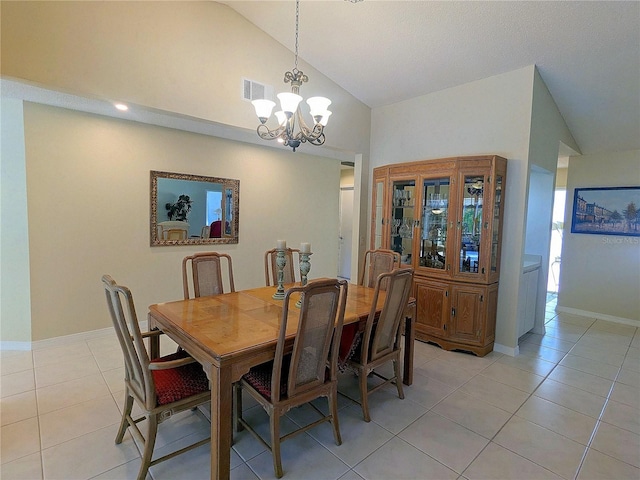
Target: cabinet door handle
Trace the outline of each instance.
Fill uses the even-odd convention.
[[[456,313],[455,309],[456,308],[452,307],[452,317],[455,317]]]

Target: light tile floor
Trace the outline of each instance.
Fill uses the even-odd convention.
[[[511,357],[493,352],[482,358],[458,352],[450,352],[416,341],[414,385],[405,388],[406,399],[400,402],[393,387],[371,396],[372,423],[363,423],[359,406],[340,397],[340,424],[344,444],[336,446],[327,423],[283,444],[283,462],[286,479],[471,479],[640,479],[640,334],[637,328],[573,315],[555,313],[553,297],[547,306],[546,335],[529,334],[521,341],[519,357]],[[137,448],[129,434],[121,445],[114,444],[123,396],[123,364],[118,345],[110,335],[31,352],[1,351],[1,476],[5,479],[135,479],[140,460]],[[273,478],[271,454],[244,431],[236,437],[231,457],[233,479]],[[204,446],[151,468],[148,478],[155,480],[209,479],[209,446]],[[198,411],[178,415],[161,425],[156,448],[161,453],[208,434],[208,424]],[[269,431],[266,414],[254,404],[245,401],[245,416],[265,434]],[[312,410],[308,407],[291,410],[283,427],[310,421]],[[357,396],[355,377],[346,373],[341,379],[341,389]],[[164,353],[174,348],[170,341],[162,344]]]

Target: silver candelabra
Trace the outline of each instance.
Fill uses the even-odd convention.
[[[312,254],[311,252],[307,253],[302,253],[301,251],[300,256],[300,264],[301,282],[301,286],[305,286],[307,283],[307,276],[310,270],[311,265],[310,264],[309,258]],[[296,307],[300,308],[302,304],[302,294],[300,298],[296,303]]]
[[[277,289],[272,298],[280,300],[284,299],[285,295],[284,290],[284,268],[286,264],[286,258],[284,249],[277,249],[276,263],[277,269]]]

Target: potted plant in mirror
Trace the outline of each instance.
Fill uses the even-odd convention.
[[[169,220],[183,221],[187,221],[188,214],[191,210],[193,201],[191,201],[189,195],[180,195],[175,203],[166,203],[165,207],[168,212]]]

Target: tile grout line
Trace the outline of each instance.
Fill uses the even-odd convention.
[[[494,441],[495,439],[503,429],[509,421],[515,417],[517,413],[520,409],[530,398],[534,396],[539,387],[551,374],[558,366],[562,360],[568,356],[570,352],[573,347],[567,352],[564,354],[561,359],[556,362],[550,362],[556,365],[544,376],[544,380],[538,384],[530,394],[529,394],[527,398],[509,418],[491,438],[487,444],[474,458],[464,471],[463,471],[461,475],[464,475],[464,473],[491,443],[495,443]],[[513,450],[506,449],[516,455],[527,460],[544,469],[556,475],[560,475],[546,467],[537,463],[532,460],[525,457],[516,452],[512,451]],[[576,470],[576,474],[574,476],[575,479],[581,467],[589,447],[590,446],[586,445],[584,450],[583,455],[580,461]],[[588,330],[595,322],[594,320],[584,333],[580,335],[580,336],[576,342],[573,342],[575,346],[580,339],[585,335]],[[596,425],[592,434],[592,438],[595,434],[597,427],[599,419],[596,419]],[[568,438],[558,433],[553,431],[554,430],[546,429],[559,435],[563,436],[564,438]],[[557,318],[557,313],[552,319],[548,320],[550,321],[554,318]],[[542,428],[546,428],[545,426],[539,425]],[[545,360],[540,357],[533,357],[538,358]],[[551,348],[550,346],[546,348]],[[534,373],[533,371],[529,373]],[[545,324],[549,322],[545,322]],[[611,388],[613,388],[613,384]],[[601,417],[602,411],[600,415]],[[500,445],[496,443],[496,445]],[[606,400],[605,403],[606,406]],[[553,337],[556,338],[558,337]],[[516,368],[518,367],[513,367]],[[603,409],[604,411],[604,406]],[[505,448],[507,447],[502,447]]]

